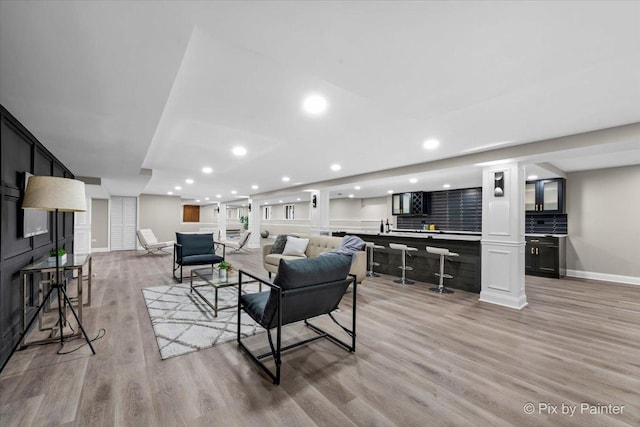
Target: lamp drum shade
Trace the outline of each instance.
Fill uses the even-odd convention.
[[[65,178],[46,176],[32,176],[28,182],[22,205],[22,209],[33,209],[51,211],[58,210],[62,212],[69,212],[86,211],[86,203],[84,182],[77,180]]]

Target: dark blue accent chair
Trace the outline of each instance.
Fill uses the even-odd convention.
[[[271,351],[257,356],[241,342],[240,327],[237,332],[237,341],[240,347],[269,377],[277,386],[280,382],[281,352],[321,338],[326,338],[350,352],[355,352],[356,328],[356,276],[349,274],[351,266],[351,256],[332,254],[326,256],[293,260],[281,259],[277,275],[272,283],[243,270],[239,271],[239,290],[238,325],[240,325],[241,312],[245,311],[252,319],[266,329]],[[281,342],[281,330],[283,326],[304,320],[304,324],[317,334],[311,338],[282,347]],[[352,325],[351,329],[346,328],[335,319],[332,313],[338,306],[348,287],[353,283]],[[309,322],[312,318],[326,314],[351,338],[350,343],[346,342]],[[272,289],[268,291],[243,295],[243,280],[262,282]],[[265,358],[272,358],[275,362],[275,373],[260,360]],[[276,342],[274,345],[271,333],[272,328],[276,330]]]
[[[183,266],[211,265],[212,269],[215,264],[222,262],[225,258],[226,247],[223,243],[215,242],[212,233],[197,233],[195,234],[181,233],[176,232],[176,243],[174,244],[173,277],[182,284],[183,277]],[[218,255],[215,251],[222,246],[222,256]],[[179,277],[175,276],[178,269],[181,271]]]

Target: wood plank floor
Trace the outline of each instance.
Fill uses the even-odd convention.
[[[33,346],[14,355],[0,377],[0,426],[58,425],[79,426],[266,426],[274,425],[385,426],[541,426],[640,426],[640,287],[573,279],[552,280],[527,276],[528,307],[519,311],[479,302],[478,295],[459,291],[447,296],[431,294],[425,282],[403,287],[392,282],[392,276],[366,280],[358,289],[358,328],[357,351],[353,355],[324,340],[294,350],[284,355],[282,384],[276,387],[266,380],[232,342],[171,359],[161,360],[141,292],[141,288],[171,283],[171,256],[148,256],[136,251],[94,255],[93,305],[85,310],[84,326],[93,337],[104,327],[107,335],[94,343],[97,354],[92,356],[87,346],[69,355],[56,355],[59,345]],[[230,254],[232,265],[263,273],[258,249],[246,254]],[[345,296],[339,316],[349,318],[352,294]],[[533,414],[524,413],[527,402],[533,403]],[[82,341],[71,341],[64,349],[73,349]],[[573,415],[561,412],[575,409]]]

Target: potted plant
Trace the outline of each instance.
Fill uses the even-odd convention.
[[[59,263],[63,265],[66,261],[66,251],[63,249],[59,249],[56,253],[56,249],[51,249],[49,253],[48,263],[51,264],[55,264],[56,262],[56,257],[59,258]]]
[[[249,216],[241,216],[240,219],[240,221],[243,226],[244,230],[248,230]]]
[[[232,269],[232,268],[231,264],[224,260],[220,262],[218,266],[219,270],[219,278],[222,280],[227,280],[229,273],[231,273]]]

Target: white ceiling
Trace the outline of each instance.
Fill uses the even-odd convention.
[[[129,195],[174,193],[188,199],[234,200],[252,194],[273,192],[295,186],[320,182],[632,123],[640,122],[640,2],[169,2],[114,2],[0,1],[0,102],[77,175],[101,177],[110,194]],[[409,189],[438,190],[447,182],[454,188],[480,185],[480,168],[461,168],[404,174],[356,183],[357,179],[330,187],[332,197],[372,197]],[[620,146],[547,153],[519,160],[548,164],[565,171],[640,164],[640,136],[634,141]],[[326,95],[330,107],[323,117],[311,118],[300,111],[303,96],[312,91]],[[435,152],[422,149],[422,142],[428,138],[438,138],[442,144]],[[240,144],[249,150],[244,158],[233,157],[231,149]],[[333,162],[343,166],[337,173],[328,169]],[[204,165],[215,169],[209,176],[200,171]],[[139,173],[142,168],[153,170],[151,177]]]

